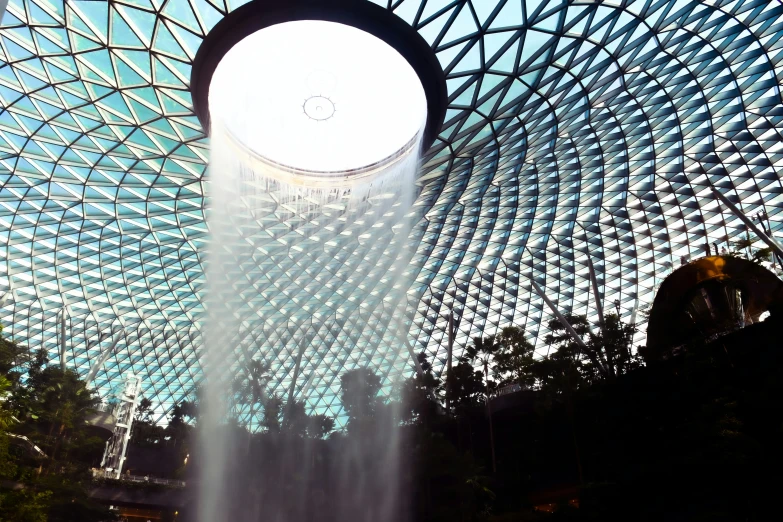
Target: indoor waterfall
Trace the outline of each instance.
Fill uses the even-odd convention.
[[[399,476],[399,431],[392,428],[397,416],[393,406],[380,405],[375,421],[360,426],[355,434],[322,441],[289,425],[288,413],[300,405],[310,414],[318,389],[339,384],[324,382],[318,356],[335,348],[361,350],[346,337],[322,335],[341,326],[347,313],[366,322],[364,350],[386,346],[398,375],[411,373],[414,363],[407,337],[408,328],[405,296],[411,281],[411,252],[407,245],[415,217],[413,207],[419,146],[371,182],[346,188],[307,188],[260,175],[216,120],[212,122],[209,195],[206,318],[203,328],[205,381],[199,395],[200,475],[199,521],[266,521],[295,522],[313,520],[399,521],[405,519]],[[244,400],[236,394],[238,378],[251,364],[263,364],[268,371],[258,383],[260,395]],[[351,288],[338,297],[344,302],[318,302],[319,289],[339,284]],[[383,393],[389,394],[395,385],[388,373],[383,376]],[[355,354],[357,361],[371,361],[367,355]],[[356,364],[376,370],[371,364]],[[249,435],[245,430],[265,435]]]

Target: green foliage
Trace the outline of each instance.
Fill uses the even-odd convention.
[[[547,326],[551,332],[544,337],[545,344],[555,347],[557,349],[570,346],[577,344],[561,322],[557,319],[551,319]],[[575,331],[579,337],[584,338],[588,336],[590,330],[590,326],[585,316],[569,314],[564,314],[565,319]],[[578,347],[573,349],[578,352]]]
[[[166,431],[163,427],[159,426],[152,421],[153,403],[149,398],[143,398],[139,401],[132,429],[131,440],[134,444],[141,446],[148,447],[159,444],[166,438]],[[184,414],[189,409],[180,407],[176,414],[178,423],[184,422]]]
[[[472,344],[467,346],[460,360],[469,362],[472,364],[479,364],[483,369],[485,380],[485,386],[487,395],[495,388],[496,384],[489,380],[489,364],[502,349],[500,342],[495,336],[479,337],[474,338]]]
[[[307,431],[309,419],[306,413],[304,402],[293,401],[285,406],[283,416],[282,431],[292,436],[299,437],[304,437]]]
[[[27,356],[27,350],[2,336],[3,327],[0,324],[0,374],[6,378],[12,384],[18,381],[19,375],[19,371],[23,363]]]
[[[174,405],[174,406],[169,413],[169,426],[174,426],[176,430],[186,425],[189,425],[189,421],[195,418],[197,414],[196,406],[192,401],[184,400]]]
[[[548,324],[550,332],[544,339],[550,347],[549,355],[536,359],[533,345],[526,339],[524,331],[515,326],[506,327],[496,336],[478,337],[467,347],[459,362],[452,370],[447,381],[447,396],[456,408],[476,407],[480,402],[482,391],[485,396],[492,396],[498,388],[517,383],[522,389],[536,389],[551,402],[562,396],[566,391],[579,389],[596,382],[612,380],[640,366],[642,360],[632,351],[632,343],[637,327],[622,322],[615,313],[605,316],[605,323],[591,331],[590,325],[584,316],[566,315],[566,319],[586,345],[581,347],[558,319],[554,319]],[[475,366],[480,366],[484,372],[474,371]]]
[[[322,439],[328,435],[334,428],[334,419],[325,415],[307,415],[304,402],[294,401],[284,407],[281,427],[280,432],[286,435],[301,438]]]
[[[414,447],[408,449],[415,475],[410,488],[414,503],[414,510],[419,515],[418,519],[436,522],[448,522],[462,520],[476,520],[489,511],[494,495],[490,487],[490,479],[470,452],[462,452],[441,433],[427,430],[419,430],[416,435]]]
[[[284,408],[284,403],[282,398],[273,394],[262,396],[261,403],[263,415],[260,425],[268,432],[273,433],[280,433],[282,429],[282,420]],[[253,418],[252,413],[250,418]]]
[[[95,408],[101,403],[95,391],[86,388],[85,383],[79,377],[77,373],[69,369],[65,370],[57,366],[49,366],[42,370],[35,392],[36,405],[40,412],[40,419],[52,425],[60,435],[64,432],[84,423],[86,416],[95,412]]]
[[[729,245],[734,249],[727,254],[749,260],[762,266],[766,263],[768,264],[774,262],[773,251],[771,247],[765,247],[754,249],[753,246],[757,239],[751,239],[750,233],[746,231],[745,236],[733,241],[729,241]]]
[[[30,489],[22,489],[0,494],[0,522],[48,522],[49,502],[52,495],[51,491],[38,492]]]
[[[36,486],[51,492],[49,500],[48,517],[47,522],[110,522],[118,518],[106,506],[93,502],[88,495],[88,487],[92,485],[91,480],[74,480],[75,477],[71,477],[60,474],[55,474],[43,478]]]
[[[16,414],[19,419],[33,421],[37,421],[39,412],[39,393],[44,388],[43,375],[43,371],[48,361],[46,352],[40,348],[38,351],[24,358],[23,363],[12,369],[7,375],[17,375],[22,373],[26,373],[26,378],[23,384],[16,380],[15,386],[10,399],[10,407]]]
[[[634,336],[638,328],[634,325],[623,323],[616,314],[610,314],[605,316],[603,327],[598,329],[597,334],[590,333],[587,345],[588,353],[593,353],[592,357],[588,356],[592,364],[593,358],[601,360],[605,370],[599,377],[606,379],[613,379],[641,366],[641,359],[638,355],[633,353],[632,346]]]
[[[744,238],[742,237],[730,243],[734,250],[734,255],[740,255],[746,258],[746,259],[750,257],[751,249],[753,245],[753,242],[750,237],[749,233],[746,232],[746,236]]]
[[[88,497],[86,488],[90,481],[89,468],[100,456],[104,446],[103,440],[90,435],[87,429],[86,419],[94,412],[99,400],[74,371],[48,364],[46,351],[40,350],[32,354],[8,340],[0,338],[0,475],[15,485],[15,490],[0,492],[0,521],[29,522],[47,521],[52,522],[106,522],[116,519],[106,508],[92,502]],[[31,443],[19,438],[11,438],[10,433],[22,435],[43,451],[44,457],[32,448]]]
[[[0,375],[0,433],[9,429],[14,421],[13,413],[11,410],[9,401],[13,384],[5,375]]]
[[[595,513],[594,520],[605,520],[621,512],[628,520],[776,520],[779,516],[776,500],[780,481],[774,473],[783,463],[779,440],[783,434],[781,398],[783,391],[783,363],[775,324],[754,325],[712,343],[689,347],[688,351],[632,372],[582,399],[577,406],[583,444],[591,449],[586,471],[601,481],[600,486],[585,491],[583,510]],[[754,331],[765,333],[766,337],[754,336]]]
[[[138,403],[136,412],[134,418],[134,422],[150,422],[153,409],[153,403],[149,398],[142,397]]]
[[[18,467],[13,458],[9,452],[10,441],[10,437],[0,431],[0,478],[11,478],[15,476]]]
[[[575,343],[567,343],[548,355],[537,361],[533,367],[531,372],[536,382],[542,404],[550,405],[566,396],[574,390],[583,388],[590,383],[588,376],[592,373],[586,370],[584,361],[580,358]]]

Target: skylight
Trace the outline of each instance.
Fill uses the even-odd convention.
[[[219,64],[212,79],[209,94],[213,130],[219,125],[253,155],[283,169],[319,173],[344,173],[393,161],[416,146],[427,117],[427,104],[424,90],[415,71],[397,51],[375,36],[350,26],[326,21],[297,21],[275,25],[258,31],[245,38],[229,50]]]

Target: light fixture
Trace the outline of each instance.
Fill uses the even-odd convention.
[[[293,184],[312,187],[347,186],[372,179],[417,152],[428,115],[426,95],[416,72],[396,50],[380,39],[360,29],[334,22],[307,20],[278,24],[259,30],[238,42],[223,56],[212,77],[209,93],[212,133],[219,131],[227,135],[241,157],[258,173]]]
[[[411,27],[393,13],[366,0],[292,0],[288,2],[251,1],[229,14],[210,31],[198,50],[191,73],[191,90],[196,115],[213,138],[224,135],[239,157],[262,177],[280,179],[289,184],[310,187],[350,187],[373,179],[433,144],[445,116],[447,101],[445,76],[430,45]]]

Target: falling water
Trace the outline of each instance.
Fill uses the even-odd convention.
[[[340,521],[395,522],[405,518],[401,511],[399,430],[380,422],[350,443],[304,439],[293,435],[268,436],[263,444],[243,432],[243,426],[257,432],[264,413],[257,408],[253,415],[232,403],[232,379],[251,360],[270,362],[273,370],[292,367],[291,346],[300,355],[313,350],[328,353],[334,348],[353,354],[362,347],[392,351],[386,356],[398,367],[412,368],[405,297],[411,281],[408,240],[415,218],[413,207],[418,154],[412,154],[369,184],[348,189],[308,189],[258,175],[216,125],[212,126],[208,223],[210,235],[206,263],[206,319],[202,327],[205,382],[200,401],[200,487],[198,515],[199,522],[264,520],[277,522]],[[333,293],[327,298],[347,303],[381,299],[380,310],[367,310],[366,320],[382,315],[378,324],[366,326],[366,339],[322,340],[322,334],[336,324],[338,303],[307,302],[312,287]],[[290,390],[282,390],[283,404],[302,400],[309,409],[316,405],[308,398],[330,369],[312,361],[307,367],[298,360]],[[318,267],[339,263],[376,263],[382,270],[356,270],[356,278],[341,296],[334,293],[336,281]],[[295,288],[279,288],[270,271],[283,264],[297,271]],[[370,245],[382,250],[371,261],[360,258]],[[295,256],[297,263],[281,262]],[[386,379],[386,390],[395,384]]]

